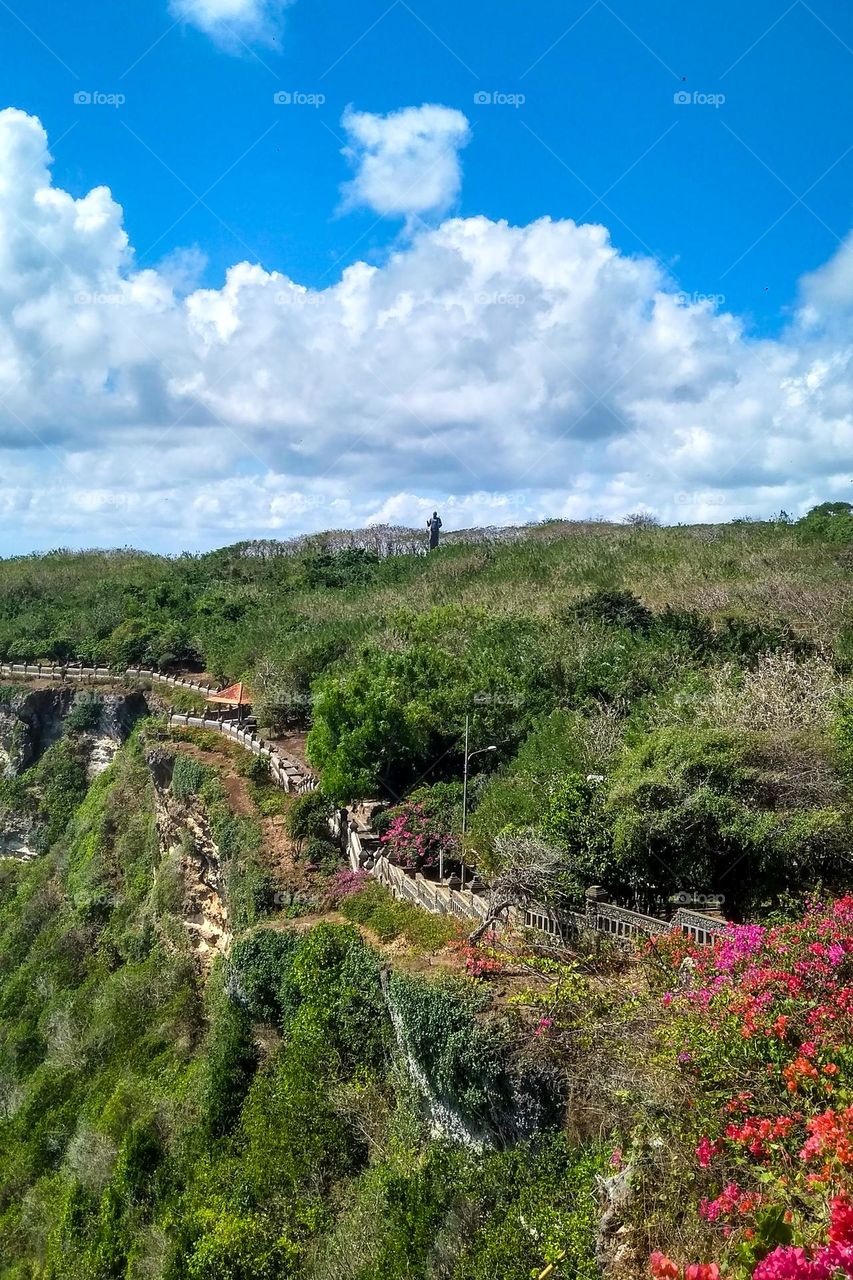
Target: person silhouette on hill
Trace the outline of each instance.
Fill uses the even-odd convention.
[[[429,530],[429,550],[437,549],[439,544],[439,532],[442,526],[442,521],[434,510],[432,517],[426,521],[426,525]]]

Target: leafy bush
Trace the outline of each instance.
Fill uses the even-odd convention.
[[[537,1128],[552,1109],[553,1099],[548,1097],[548,1086],[533,1071],[527,1074],[520,1068],[510,1072],[509,1041],[505,1025],[479,1019],[483,1006],[480,992],[469,980],[452,978],[431,981],[394,972],[390,981],[390,995],[401,1019],[408,1046],[438,1096],[460,1112],[470,1125],[488,1132],[500,1143],[515,1140],[536,1115]]]
[[[375,580],[380,562],[375,552],[359,548],[350,548],[332,553],[318,553],[307,558],[303,564],[303,571],[306,584],[311,587],[322,586],[336,588],[367,584]]]
[[[230,975],[228,989],[237,1002],[243,1005],[255,1020],[270,1023],[279,1021],[281,1016],[280,988],[284,971],[291,960],[297,946],[297,936],[292,932],[261,929],[237,940],[233,946],[229,962]]]
[[[827,542],[831,544],[848,544],[853,542],[853,504],[841,501],[821,503],[813,508],[796,523],[799,536],[806,542]]]
[[[208,1132],[215,1138],[231,1132],[239,1118],[243,1102],[258,1064],[258,1050],[254,1040],[251,1020],[246,1011],[228,999],[224,993],[215,993],[201,1088],[201,1103],[203,1122]]]
[[[604,1168],[603,1153],[595,1147],[571,1148],[563,1135],[552,1135],[519,1145],[510,1151],[490,1154],[464,1184],[474,1229],[462,1245],[462,1257],[453,1272],[453,1280],[490,1280],[499,1274],[502,1280],[527,1280],[550,1264],[556,1264],[561,1272],[581,1280],[596,1280],[601,1272],[595,1257],[595,1244],[600,1222],[597,1181]]]
[[[175,757],[174,762],[171,785],[172,792],[176,799],[183,800],[196,796],[200,792],[209,772],[206,767],[194,758],[184,753],[179,752]]]
[[[339,848],[331,839],[316,837],[312,837],[306,843],[301,852],[301,856],[306,863],[315,866],[327,874],[332,874],[341,865],[341,853]]]
[[[727,910],[735,913],[767,907],[796,884],[838,881],[842,876],[851,818],[824,745],[804,735],[781,738],[776,735],[693,728],[660,730],[650,734],[626,756],[613,777],[603,817],[612,824],[612,859],[603,870],[603,883],[617,894],[637,894],[649,903],[683,889],[724,894]]]
[[[77,696],[65,720],[66,728],[74,732],[84,732],[96,729],[100,721],[103,710],[103,698],[95,692],[88,692]]]
[[[303,840],[311,838],[326,838],[329,833],[328,823],[332,813],[332,805],[326,796],[319,790],[299,795],[293,800],[287,813],[286,828],[288,834],[292,839]]]
[[[573,619],[582,622],[588,621],[599,622],[633,631],[646,632],[652,626],[653,614],[631,591],[614,590],[599,590],[574,605],[569,616]]]
[[[252,755],[248,759],[240,771],[252,782],[259,785],[265,784],[269,782],[270,775],[268,762],[264,757]]]

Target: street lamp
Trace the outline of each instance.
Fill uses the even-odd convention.
[[[461,877],[461,886],[464,890],[464,880],[465,868],[464,864],[465,840],[467,825],[467,796],[469,765],[470,761],[477,755],[496,751],[498,747],[494,744],[468,753],[469,729],[469,716],[466,714],[465,729],[465,748],[463,778],[462,844]]]

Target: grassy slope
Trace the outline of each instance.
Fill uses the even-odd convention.
[[[250,669],[261,654],[286,654],[306,629],[342,633],[351,638],[382,624],[402,608],[418,611],[449,603],[484,607],[503,615],[545,615],[557,612],[579,596],[600,588],[628,587],[654,608],[669,604],[714,617],[734,613],[762,619],[782,618],[817,639],[824,639],[849,619],[853,594],[846,551],[830,545],[804,543],[794,528],[773,523],[638,530],[604,524],[545,526],[514,542],[451,544],[432,557],[392,557],[367,571],[364,584],[328,587],[312,570],[306,553],[263,560],[225,550],[205,556],[172,560],[135,553],[64,553],[0,561],[0,654],[38,657],[63,648],[80,656],[125,657],[129,633],[153,634],[169,649],[169,631],[182,631],[216,673],[235,677]]]

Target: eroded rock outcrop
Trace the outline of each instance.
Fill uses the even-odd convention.
[[[94,693],[69,686],[43,689],[23,689],[0,701],[0,774],[8,779],[24,776],[65,733],[77,733],[85,751],[88,777],[91,781],[107,768],[130,733],[136,720],[147,713],[146,701],[140,693]],[[5,806],[0,806],[0,858],[31,859],[40,852],[39,836],[41,824],[35,813],[37,806],[17,806],[7,799]]]
[[[75,699],[76,690],[70,687],[34,690],[23,690],[0,704],[0,770],[6,778],[17,776],[33,765],[49,746],[62,736],[65,719]]]
[[[169,752],[156,749],[149,752],[148,761],[155,787],[157,827],[160,841],[161,865],[172,868],[177,875],[181,897],[180,914],[199,963],[206,969],[218,954],[228,955],[232,938],[229,925],[220,855],[201,805],[192,800],[178,800],[170,792],[173,758]]]
[[[102,694],[100,716],[96,724],[83,735],[89,744],[89,757],[87,770],[90,780],[100,774],[110,765],[121,745],[126,741],[136,721],[149,712],[146,701],[141,693],[126,694]]]

